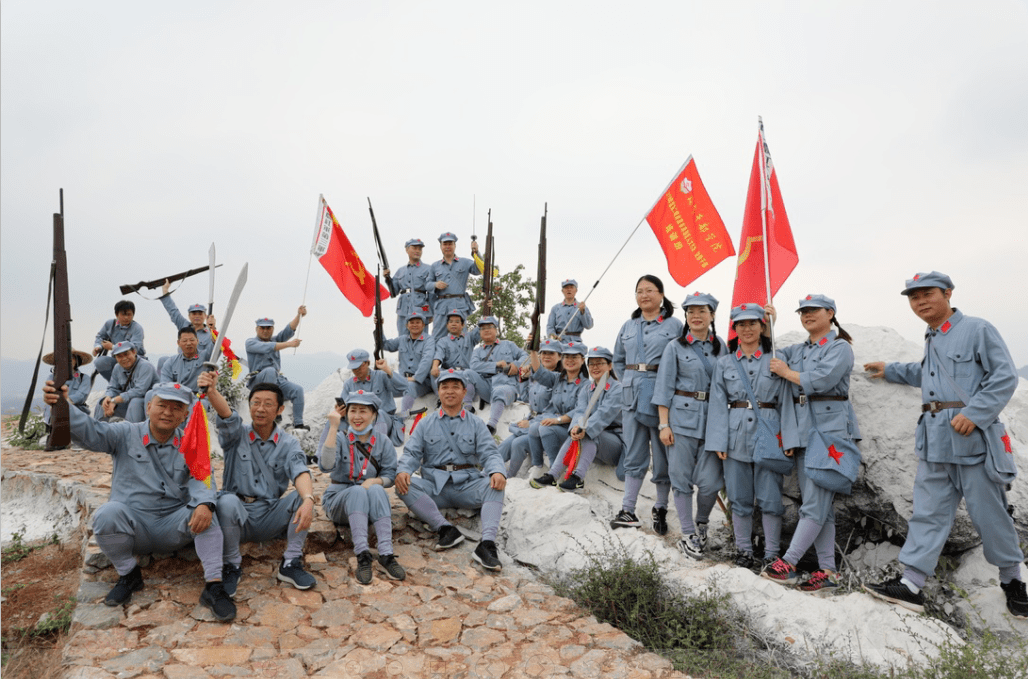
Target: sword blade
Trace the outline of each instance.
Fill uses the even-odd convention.
[[[225,316],[224,321],[219,331],[217,341],[213,348],[211,356],[209,360],[205,365],[213,365],[217,370],[217,364],[221,354],[224,340],[227,335],[227,331],[235,308],[242,291],[247,281],[248,262],[242,269],[238,277],[229,300]]]
[[[212,241],[209,251],[209,301],[208,314],[213,314],[213,308],[215,284],[216,255],[215,245]]]

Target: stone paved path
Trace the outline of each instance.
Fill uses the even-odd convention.
[[[304,558],[319,582],[315,590],[300,592],[273,579],[283,542],[244,546],[244,576],[236,596],[238,615],[232,624],[217,623],[197,602],[202,586],[200,567],[193,552],[143,559],[146,587],[126,607],[108,608],[101,601],[117,575],[89,537],[84,540],[82,581],[71,636],[63,654],[69,679],[197,679],[209,677],[343,678],[348,677],[601,677],[642,679],[685,676],[616,629],[593,618],[534,579],[531,572],[504,559],[504,571],[495,577],[471,562],[472,540],[443,553],[433,551],[434,535],[423,530],[391,492],[396,555],[409,574],[404,582],[389,581],[377,565],[373,584],[361,587],[352,577],[356,562],[351,547],[324,518],[313,525]],[[57,485],[63,495],[76,501],[84,519],[108,497],[111,465],[107,455],[85,452],[44,453],[7,448],[5,443],[2,461],[5,488],[25,483]],[[466,533],[474,534],[473,518],[457,515]],[[325,489],[325,479],[315,472],[317,496]]]

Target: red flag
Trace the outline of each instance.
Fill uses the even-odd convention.
[[[320,195],[317,227],[312,252],[332,278],[345,297],[359,309],[365,317],[370,317],[374,308],[375,300],[375,277],[366,269],[322,195]],[[382,298],[387,298],[391,295],[384,286],[380,286]]]
[[[726,228],[703,185],[694,161],[690,156],[681,170],[652,208],[646,218],[665,254],[670,274],[679,285],[686,286],[711,268],[735,252],[732,242]]]
[[[761,120],[746,202],[737,268],[737,272],[732,301],[732,307],[749,302],[768,303],[797,265],[798,257],[785,208],[778,186],[777,177],[764,136],[763,125]],[[769,271],[765,272],[764,248],[765,218],[766,222],[766,242]],[[767,279],[770,279],[770,296],[767,290]]]
[[[201,400],[198,399],[191,413],[179,447],[193,478],[203,481],[207,486],[211,488],[211,457],[210,434],[206,414]]]
[[[581,448],[579,440],[572,439],[562,461],[565,466],[565,471],[561,480],[568,480],[577,467],[579,461]]]

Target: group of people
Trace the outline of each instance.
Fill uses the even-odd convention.
[[[368,531],[375,530],[378,564],[386,577],[401,580],[407,575],[393,553],[388,488],[437,534],[436,550],[462,543],[466,536],[439,511],[446,507],[480,508],[482,533],[472,558],[489,571],[502,569],[496,542],[507,482],[530,459],[530,486],[580,492],[593,463],[612,465],[625,486],[621,509],[610,523],[615,528],[639,528],[638,498],[648,471],[657,492],[651,515],[653,532],[666,536],[672,492],[681,535],[676,544],[689,558],[704,558],[712,510],[725,488],[739,566],[753,569],[769,580],[819,594],[838,587],[833,502],[840,488],[837,468],[858,466],[860,433],[848,388],[854,361],[851,338],[839,324],[835,300],[818,293],[801,299],[796,310],[809,339],[795,346],[772,348],[775,307],[757,302],[739,304],[728,313],[733,336],[727,343],[714,330],[719,301],[711,294],[694,292],[681,305],[686,322],[679,321],[658,277],[645,274],[635,284],[636,309],[617,333],[613,350],[581,342],[593,322],[571,279],[563,281],[564,300],[551,310],[547,335],[532,352],[499,337],[499,321],[486,314],[468,334],[463,328],[470,310],[465,281],[481,267],[454,254],[456,236],[445,232],[439,238],[444,259],[430,266],[421,264],[422,241],[407,241],[408,264],[393,277],[400,335],[385,346],[399,353],[398,369],[358,348],[346,355],[352,373],[329,416],[316,456],[317,467],[331,478],[321,508],[338,526],[348,526],[357,562],[354,578],[367,585],[375,572]],[[315,511],[311,470],[299,441],[278,423],[286,401],[293,401],[293,431],[303,430],[303,392],[281,375],[280,350],[300,343],[292,338],[305,308],[276,336],[271,319],[257,320],[257,336],[247,341],[250,424],[245,424],[217,389],[217,372],[201,368],[216,329],[202,308],[190,307],[188,321],[179,315],[165,289],[164,303],[179,329],[181,354],[167,362],[127,422],[101,422],[126,403],[108,395],[97,418],[72,407],[72,434],[89,448],[114,456],[111,500],[97,511],[92,528],[120,576],[105,602],[122,605],[144,584],[135,555],[195,544],[207,585],[200,599],[220,621],[235,617],[234,595],[243,572],[239,543],[287,537],[277,579],[304,590],[317,584],[301,563],[304,541]],[[962,497],[982,537],[987,561],[997,566],[1010,613],[1028,617],[1018,538],[1006,504],[1005,485],[1016,471],[998,416],[1018,385],[1012,359],[994,327],[951,307],[952,280],[934,271],[908,280],[902,293],[927,327],[925,360],[917,364],[865,364],[870,376],[921,387],[925,405],[918,426],[914,514],[902,553],[903,576],[866,587],[874,596],[921,611],[925,579],[932,574]],[[178,447],[190,403],[201,389],[214,413],[226,463],[222,483],[209,485],[192,478]],[[96,345],[114,356],[110,382],[135,375],[143,358],[142,333],[124,307]],[[795,472],[802,496],[798,524],[787,546],[782,544],[783,482]],[[531,411],[498,446],[495,430],[504,408],[518,400],[528,402]],[[813,545],[820,567],[801,581],[796,566]],[[765,545],[761,559],[753,548],[754,513],[759,510]],[[413,412],[415,400],[434,391],[437,406]],[[475,399],[490,405],[488,418],[473,417]],[[45,400],[53,404],[61,395],[48,383]]]

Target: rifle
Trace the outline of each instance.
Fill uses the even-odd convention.
[[[544,214],[541,218],[540,234],[539,238],[536,298],[535,307],[531,316],[532,340],[529,349],[533,351],[538,351],[541,339],[541,322],[542,316],[545,312],[546,249],[546,231],[548,207],[544,202]]]
[[[375,286],[375,291],[374,340],[374,357],[376,361],[382,359],[384,355],[384,343],[383,320],[381,298],[380,272],[376,269]]]
[[[71,338],[71,317],[67,261],[64,236],[63,189],[60,189],[60,213],[53,214],[53,271],[54,295],[54,385],[58,390],[72,378],[74,372]],[[51,409],[51,428],[45,450],[61,450],[71,444],[69,402],[62,397]]]
[[[484,262],[483,281],[482,285],[483,295],[483,316],[492,315],[493,273],[493,260],[495,256],[493,242],[493,224],[491,218],[491,208],[488,212],[488,222]]]
[[[121,285],[119,290],[123,294],[129,294],[133,292],[138,292],[141,288],[154,289],[164,286],[165,281],[172,282],[178,281],[203,272],[209,270],[210,265],[194,269],[149,281],[141,281],[137,284]],[[223,266],[219,264],[215,267]]]
[[[368,196],[369,210],[373,226],[374,236],[382,269],[389,269],[389,266],[385,251],[382,244],[377,226],[377,224],[370,199]],[[391,275],[385,275],[385,279],[386,285],[392,295],[393,288]]]

